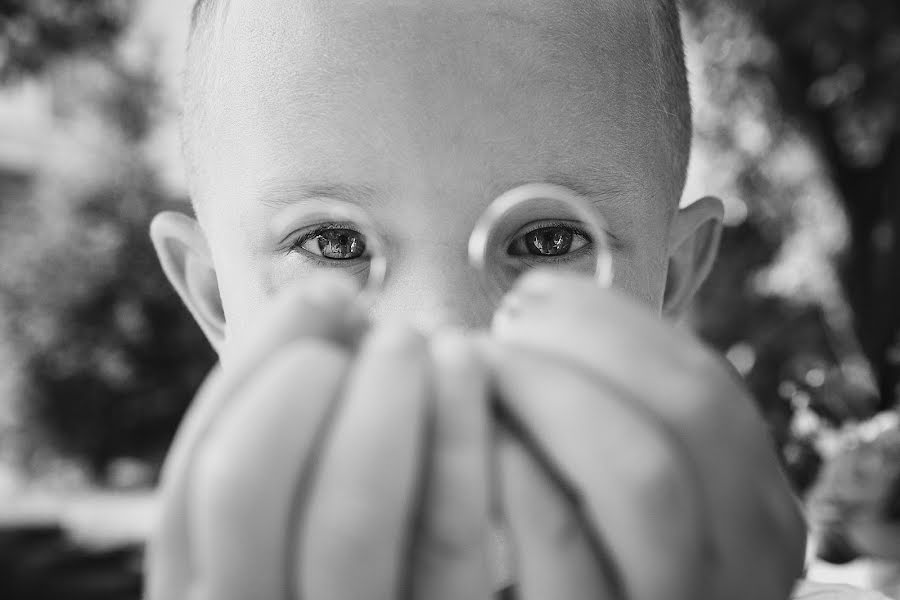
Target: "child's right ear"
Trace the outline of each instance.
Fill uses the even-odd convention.
[[[150,226],[150,235],[162,267],[168,279],[201,328],[215,350],[219,352],[223,346],[225,335],[225,319],[215,270],[205,235],[194,218],[179,212],[167,211],[156,215]]]

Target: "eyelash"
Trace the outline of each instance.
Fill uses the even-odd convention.
[[[552,221],[548,222],[542,222],[529,228],[529,229],[520,232],[517,237],[528,235],[540,230],[557,228],[566,229],[573,233],[580,235],[592,242],[592,237],[585,231],[578,226],[568,222],[556,221],[557,222]]]

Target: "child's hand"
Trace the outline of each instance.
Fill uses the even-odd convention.
[[[509,444],[501,455],[505,503],[519,562],[516,571],[523,598],[584,598],[605,596],[595,583],[597,570],[605,574],[607,596],[643,599],[709,599],[785,600],[803,568],[805,529],[799,509],[780,470],[764,424],[735,376],[693,338],[665,324],[638,305],[585,279],[538,273],[524,280],[499,312],[488,349],[504,409],[534,452],[530,457]],[[579,510],[564,509],[557,484],[553,493],[542,480],[553,472]],[[594,561],[585,560],[585,547],[592,547]],[[584,524],[593,539],[585,543]],[[616,578],[626,593],[616,593]]]
[[[422,336],[400,327],[382,327],[359,342],[367,327],[363,313],[353,304],[354,290],[340,283],[324,282],[312,297],[296,289],[281,296],[266,316],[265,322],[229,361],[225,369],[214,373],[200,392],[169,457],[164,475],[162,518],[148,555],[148,599],[153,600],[256,600],[374,598],[398,598],[411,573],[408,563],[412,529],[417,526],[418,563],[413,585],[429,598],[487,598],[489,593],[482,538],[487,510],[487,437],[484,372],[466,345],[447,340],[434,345],[432,353]],[[422,519],[417,518],[426,456],[433,456],[434,468],[426,495],[434,499]],[[425,426],[432,408],[444,417],[431,431]],[[426,430],[432,438],[425,453]]]

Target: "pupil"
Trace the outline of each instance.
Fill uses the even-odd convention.
[[[558,256],[568,253],[572,242],[572,233],[566,229],[560,228],[543,228],[532,233],[529,237],[528,249],[531,254],[542,256]]]

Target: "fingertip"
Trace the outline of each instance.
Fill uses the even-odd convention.
[[[290,285],[279,291],[255,318],[255,322],[234,329],[227,342],[223,360],[227,364],[245,360],[238,357],[254,357],[254,361],[267,354],[272,349],[293,339],[313,337],[332,340],[347,347],[354,347],[368,326],[365,310],[356,300],[359,295],[358,287],[354,281],[345,275],[333,274],[321,274]]]
[[[592,298],[602,293],[603,289],[595,280],[569,271],[562,271],[544,268],[532,270],[522,275],[502,301],[492,320],[491,328],[494,333],[504,334],[522,317],[549,307],[568,306],[575,308],[583,307],[585,297]]]

